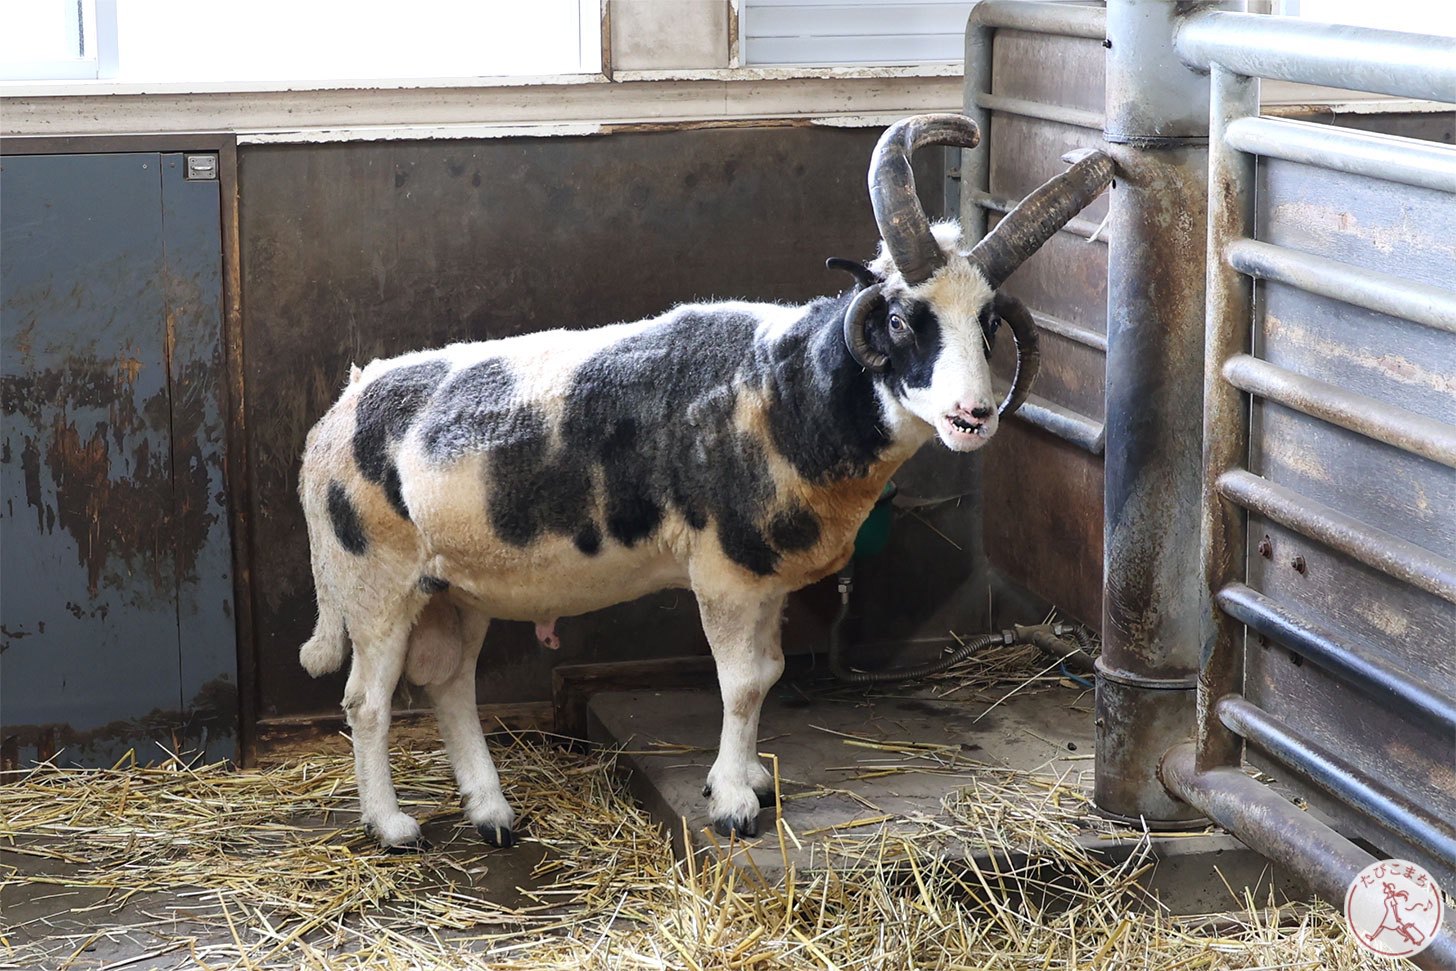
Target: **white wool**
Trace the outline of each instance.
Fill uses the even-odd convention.
[[[942,252],[948,257],[947,263],[928,280],[914,287],[906,284],[883,242],[869,268],[884,279],[883,290],[887,298],[902,294],[940,306],[959,307],[974,305],[977,313],[994,292],[981,274],[964,258],[970,249],[963,244],[959,223],[953,219],[932,224],[931,231]]]

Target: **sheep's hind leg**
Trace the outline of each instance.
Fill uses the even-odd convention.
[[[710,796],[710,814],[715,830],[721,835],[756,836],[759,809],[772,803],[773,778],[758,757],[757,743],[760,712],[764,697],[783,672],[784,663],[780,640],[782,596],[709,597],[700,595],[700,612],[716,665],[723,703],[723,721],[719,753],[709,773],[704,795]]]
[[[514,813],[502,794],[499,777],[484,737],[476,704],[475,683],[476,664],[490,619],[479,612],[461,608],[461,662],[449,680],[426,686],[435,707],[438,724],[461,791],[466,814],[484,840],[493,846],[507,847],[515,844]]]
[[[391,700],[405,664],[410,621],[395,622],[381,633],[371,637],[364,629],[355,634],[354,657],[344,696],[343,706],[351,728],[362,821],[387,850],[396,851],[428,848],[417,821],[400,810],[389,764],[388,737],[391,715]]]

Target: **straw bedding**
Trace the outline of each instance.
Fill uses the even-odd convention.
[[[404,808],[421,818],[437,848],[419,855],[384,855],[358,825],[352,760],[341,747],[251,772],[175,760],[151,769],[128,764],[101,771],[45,768],[0,783],[0,901],[54,897],[53,917],[0,918],[0,968],[412,969],[417,971],[600,969],[886,969],[1148,969],[1296,969],[1340,971],[1389,967],[1354,947],[1336,911],[1230,890],[1228,914],[1170,917],[1137,886],[1150,861],[1145,842],[1116,864],[1086,848],[1112,832],[1092,814],[1081,779],[1046,769],[1029,773],[976,762],[957,746],[841,735],[850,782],[908,773],[944,775],[948,792],[940,806],[910,817],[889,814],[851,790],[836,791],[863,804],[864,818],[823,830],[796,833],[781,821],[776,835],[749,847],[723,846],[682,863],[673,856],[667,833],[630,798],[612,752],[577,752],[540,737],[498,736],[492,746],[525,843],[507,852],[485,847],[463,820],[444,752],[430,746],[404,747],[391,757]],[[917,689],[988,711],[1019,692],[1067,689],[1077,711],[1086,692],[1057,673],[1033,647],[989,648]],[[820,700],[859,704],[908,689],[815,689]],[[808,865],[795,866],[782,846],[807,849]],[[765,876],[758,863],[772,859],[787,877]],[[978,847],[989,864],[967,862]],[[817,795],[795,786],[792,799]]]
[[[1114,867],[1089,854],[1078,839],[1088,808],[1079,788],[1053,776],[987,770],[947,796],[939,814],[915,820],[919,834],[870,825],[856,833],[784,834],[802,844],[823,843],[822,861],[771,883],[755,867],[771,839],[735,867],[723,851],[678,864],[663,830],[631,801],[608,753],[581,754],[532,739],[497,741],[496,756],[522,820],[526,844],[511,851],[489,850],[461,824],[448,765],[440,751],[396,752],[393,763],[407,806],[450,834],[442,847],[413,857],[380,854],[355,825],[352,760],[328,754],[247,773],[181,763],[96,771],[40,769],[0,789],[0,891],[41,894],[88,890],[94,900],[83,931],[49,932],[44,920],[16,926],[1,915],[0,968],[98,968],[96,941],[130,939],[134,957],[110,960],[110,967],[512,969],[903,969],[1220,968],[1339,969],[1387,967],[1357,951],[1332,909],[1245,899],[1243,913],[1193,919],[1163,915],[1134,888],[1145,852]],[[541,859],[527,886],[507,900],[479,886],[506,851]],[[952,840],[1022,853],[1021,864],[978,868],[955,863],[942,851]],[[1057,872],[1061,905],[1048,908],[1042,888],[1049,862]]]

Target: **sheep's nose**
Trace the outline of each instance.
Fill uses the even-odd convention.
[[[970,413],[972,417],[978,420],[985,420],[992,416],[994,410],[991,405],[981,404],[972,409]]]

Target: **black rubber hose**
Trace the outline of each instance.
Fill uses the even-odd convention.
[[[1089,651],[1092,639],[1079,628],[1073,627],[1069,632],[1077,643],[1073,644],[1048,626],[1030,628],[1018,628],[1019,639],[1031,643],[1049,657],[1062,662],[1069,670],[1083,674],[1090,674],[1094,672],[1095,659]]]

